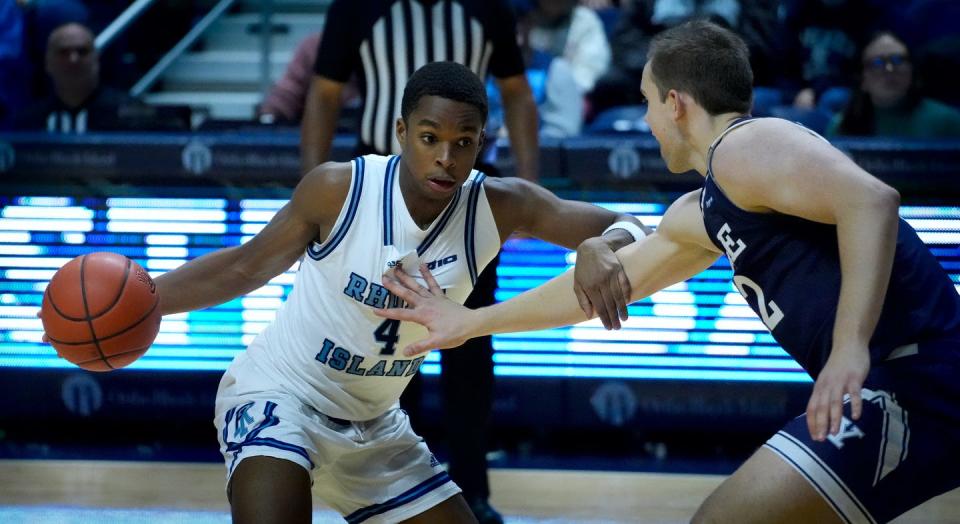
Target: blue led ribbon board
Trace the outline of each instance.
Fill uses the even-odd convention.
[[[254,199],[122,198],[18,197],[0,197],[0,367],[72,368],[41,340],[41,323],[36,316],[45,286],[55,271],[73,257],[92,251],[115,251],[134,259],[155,276],[218,248],[239,245],[258,233],[285,201]],[[552,330],[494,336],[495,372],[500,376],[718,380],[804,382],[810,379],[781,349],[733,287],[726,258],[721,258],[715,265],[689,281],[671,287],[630,306],[630,318],[620,331],[605,331],[598,320]],[[295,266],[252,293],[211,309],[165,317],[155,345],[130,368],[150,370],[222,370],[270,322],[291,288]],[[575,253],[532,239],[512,239],[505,245],[499,272],[498,300],[506,300],[572,267]],[[901,214],[916,229],[960,289],[960,207],[901,207]],[[604,207],[635,215],[655,229],[666,206],[649,203],[601,203]],[[420,370],[428,374],[439,373],[439,356],[433,352]]]

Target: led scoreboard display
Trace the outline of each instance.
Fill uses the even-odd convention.
[[[214,249],[242,244],[260,230],[285,201],[270,199],[169,198],[88,198],[17,196],[0,198],[0,367],[72,368],[41,341],[41,324],[36,315],[47,282],[56,270],[73,257],[93,251],[114,251],[132,258],[155,276]],[[495,373],[500,376],[665,379],[707,379],[804,383],[810,379],[780,348],[734,288],[727,259],[723,258],[690,281],[673,286],[629,306],[630,318],[619,331],[605,331],[597,320],[559,329],[494,336]],[[165,317],[155,345],[130,368],[146,370],[221,370],[269,323],[292,286],[296,266],[256,291],[214,308]],[[537,285],[573,266],[575,253],[533,239],[512,239],[504,246],[497,297],[502,301]],[[960,290],[960,207],[909,206],[901,208],[901,216],[913,224]],[[666,206],[648,203],[606,203],[602,206],[635,215],[654,229]],[[434,351],[420,369],[427,374],[439,373],[439,355]]]

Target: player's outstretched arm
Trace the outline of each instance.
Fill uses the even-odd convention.
[[[720,147],[714,157],[713,171],[719,183],[737,204],[750,210],[772,211],[836,226],[840,259],[841,284],[833,334],[833,346],[826,365],[817,378],[807,409],[808,428],[813,439],[824,440],[827,433],[836,434],[841,426],[844,394],[850,394],[852,418],[858,419],[861,412],[861,389],[870,367],[868,344],[880,315],[892,268],[898,229],[899,193],[862,169],[833,146],[790,123],[771,119],[744,127],[745,133],[731,133],[728,144]]]
[[[497,333],[538,330],[573,324],[587,319],[573,291],[573,271],[568,271],[505,302],[474,310],[468,309],[446,298],[426,269],[420,268],[428,285],[424,287],[402,271],[392,271],[384,275],[383,283],[391,292],[407,302],[408,308],[378,309],[374,311],[379,316],[405,321],[414,321],[428,328],[429,336],[406,347],[403,352],[409,356],[432,349],[441,349],[459,346],[466,339]],[[720,254],[704,247],[705,233],[699,233],[703,228],[695,198],[683,197],[668,210],[657,232],[616,251],[631,285],[630,301],[637,300],[698,273],[712,264]]]
[[[491,179],[486,183],[487,193],[502,239],[518,232],[578,251],[573,285],[579,305],[587,317],[598,316],[606,329],[620,329],[622,319],[626,321],[630,290],[630,284],[614,251],[652,232],[630,214],[620,214],[588,203],[562,199],[540,186],[516,178],[512,179]],[[613,225],[617,226],[606,232]]]
[[[219,250],[190,261],[182,266],[155,279],[161,299],[161,310],[163,315],[194,310],[220,304],[258,288],[291,267],[304,252],[307,245],[316,238],[323,238],[328,234],[345,199],[351,180],[350,164],[327,163],[318,167],[305,176],[295,189],[290,201],[280,209],[263,230],[243,245]]]

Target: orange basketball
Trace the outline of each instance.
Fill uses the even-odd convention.
[[[145,353],[158,334],[161,319],[158,294],[153,280],[141,266],[122,255],[108,252],[95,252],[72,259],[55,273],[44,293],[41,310],[42,324],[51,344],[60,356],[85,369],[93,371],[108,371],[129,365]]]

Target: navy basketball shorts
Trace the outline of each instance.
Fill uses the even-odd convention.
[[[798,416],[766,442],[765,446],[778,455],[805,477],[846,523],[886,522],[931,498],[960,486],[960,337],[899,347],[886,360],[874,366],[866,380],[862,392],[863,407],[861,418],[855,422],[850,418],[849,398],[839,433],[819,443],[811,439],[805,415]]]

